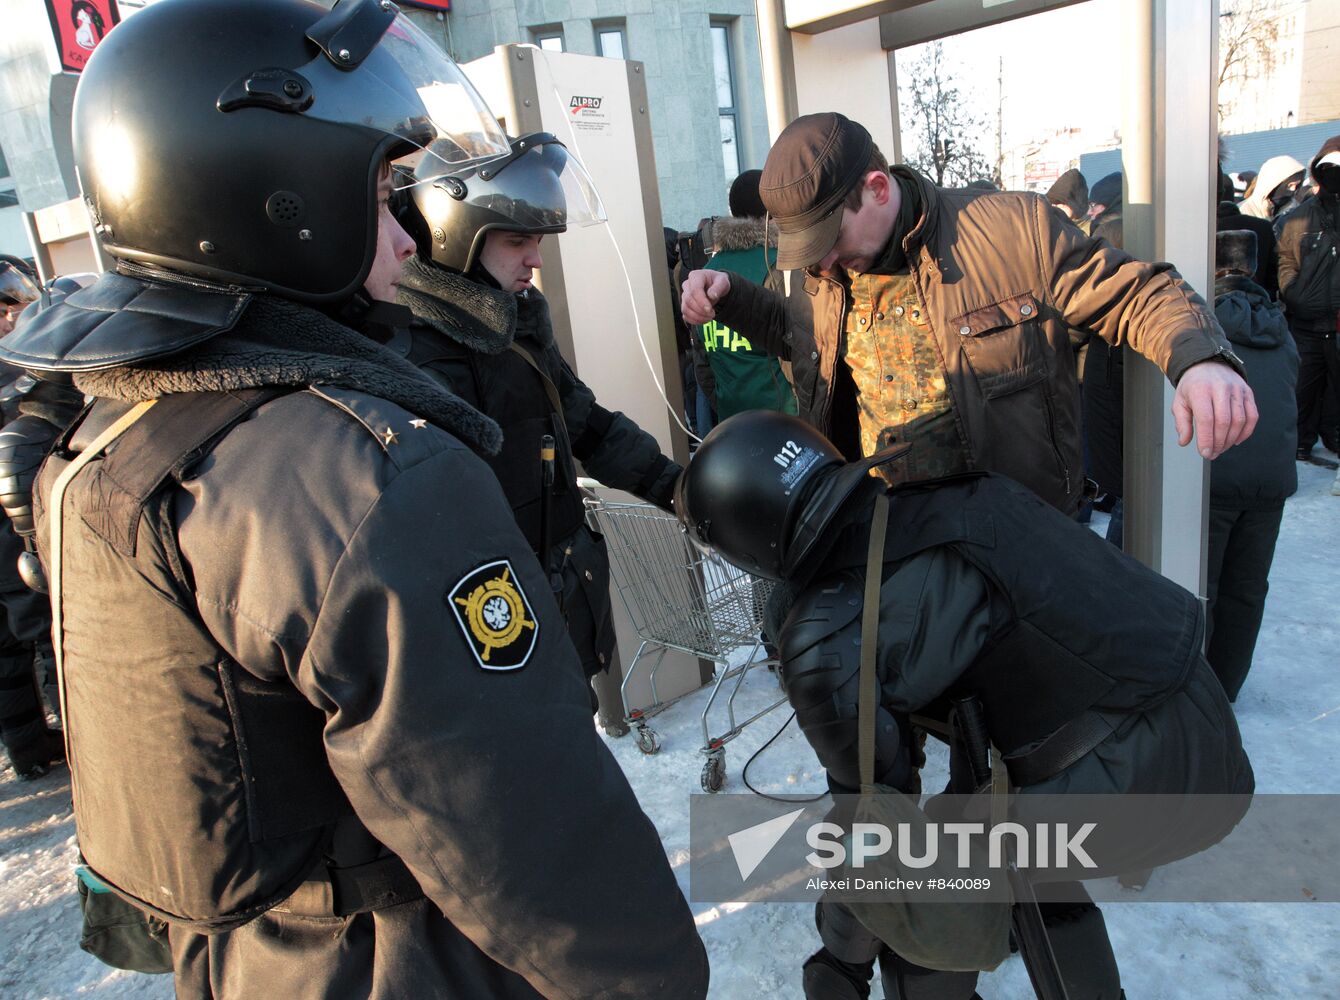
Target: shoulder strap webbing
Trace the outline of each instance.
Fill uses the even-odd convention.
[[[117,496],[106,508],[106,518],[97,525],[106,539],[126,555],[134,555],[141,510],[148,500],[169,477],[179,476],[185,468],[199,459],[213,440],[263,404],[298,388],[285,386],[219,392],[175,393],[160,397],[152,416],[126,431],[125,438],[107,457],[100,472]]]
[[[862,614],[858,709],[859,770],[862,794],[876,792],[874,779],[876,728],[875,720],[878,694],[876,657],[884,542],[888,522],[889,495],[881,490],[876,498],[872,517],[867,559],[863,610]]]
[[[547,396],[559,422],[563,425],[565,437],[568,435],[560,396],[557,387],[549,376],[540,366],[530,351],[513,340],[509,345],[510,349],[517,354],[539,375]]]
[[[69,737],[71,722],[67,704],[64,676],[63,640],[62,545],[63,536],[64,496],[70,483],[82,468],[120,437],[155,405],[156,399],[138,403],[107,428],[59,474],[54,484],[50,501],[51,516],[50,543],[51,574],[49,588],[52,606],[53,651],[65,746],[67,760],[71,760]],[[71,791],[75,794],[72,771]]]

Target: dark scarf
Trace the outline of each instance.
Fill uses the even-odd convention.
[[[871,269],[871,273],[882,274],[894,274],[907,271],[908,260],[903,242],[916,226],[921,214],[921,196],[914,181],[891,174],[891,180],[898,185],[901,195],[901,201],[898,216],[889,239],[880,257]]]
[[[255,295],[232,330],[212,338],[183,353],[106,370],[76,374],[75,385],[89,395],[131,401],[151,399],[167,393],[225,391],[266,386],[296,386],[323,385],[356,390],[393,402],[461,438],[468,445],[492,456],[502,446],[499,425],[438,384],[394,351],[313,309],[269,295]]]

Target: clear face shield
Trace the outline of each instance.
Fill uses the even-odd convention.
[[[411,174],[400,181],[397,188],[418,188],[423,204],[429,206],[444,197],[482,211],[504,217],[521,232],[560,232],[567,228],[591,226],[607,220],[605,208],[585,167],[551,133],[535,133],[513,140],[506,155],[444,173],[437,157],[418,157]],[[396,161],[398,173],[405,168],[407,160]],[[428,214],[437,215],[430,207]]]
[[[14,265],[4,262],[0,266],[0,306],[15,314],[28,304],[40,298],[40,289],[30,278]]]
[[[510,145],[495,117],[459,67],[394,5],[373,0],[347,0],[310,29],[307,36],[323,50],[294,74],[310,85],[305,96],[285,79],[281,99],[306,105],[294,108],[310,118],[371,128],[401,140],[397,163],[439,175],[507,154]]]

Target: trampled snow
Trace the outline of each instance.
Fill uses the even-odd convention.
[[[1261,792],[1340,793],[1340,497],[1329,495],[1334,473],[1299,464],[1300,492],[1288,503],[1271,576],[1271,588],[1253,670],[1235,708]],[[1332,904],[1165,904],[1105,903],[1103,909],[1129,1000],[1230,1000],[1340,997],[1340,906]],[[18,782],[9,768],[0,777],[0,996],[8,998],[169,998],[171,979],[110,970],[77,948],[80,922],[72,872],[76,856],[66,771],[32,782]],[[811,905],[780,904],[692,905],[712,962],[712,1000],[800,999],[800,964],[818,946]],[[707,694],[697,691],[654,719],[664,749],[656,756],[643,756],[630,738],[608,740],[660,835],[687,895],[688,795],[698,793],[702,762],[699,720]],[[823,790],[823,772],[793,723],[752,766],[749,780],[765,793],[798,794]],[[778,730],[790,713],[784,707],[752,724],[727,748],[726,791],[745,791],[740,770],[750,755]],[[1025,972],[1016,957],[981,979],[978,990],[986,1000],[1014,1000],[1032,995]],[[744,718],[776,696],[776,680],[764,669],[750,671],[738,703]],[[930,763],[927,788],[944,772],[942,754]]]

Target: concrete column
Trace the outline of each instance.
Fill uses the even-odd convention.
[[[759,43],[770,143],[775,142],[782,130],[799,115],[795,71],[791,35],[786,25],[784,0],[757,0],[756,9]]]
[[[1142,259],[1172,261],[1191,285],[1211,302],[1213,293],[1214,207],[1213,172],[1216,160],[1216,80],[1218,0],[1190,3],[1179,0],[1128,0],[1123,9],[1124,101],[1122,136],[1125,250]],[[1192,446],[1179,448],[1170,408],[1174,390],[1155,366],[1131,353],[1126,362],[1124,441],[1125,551],[1200,596],[1205,594],[1205,544],[1209,467]]]

